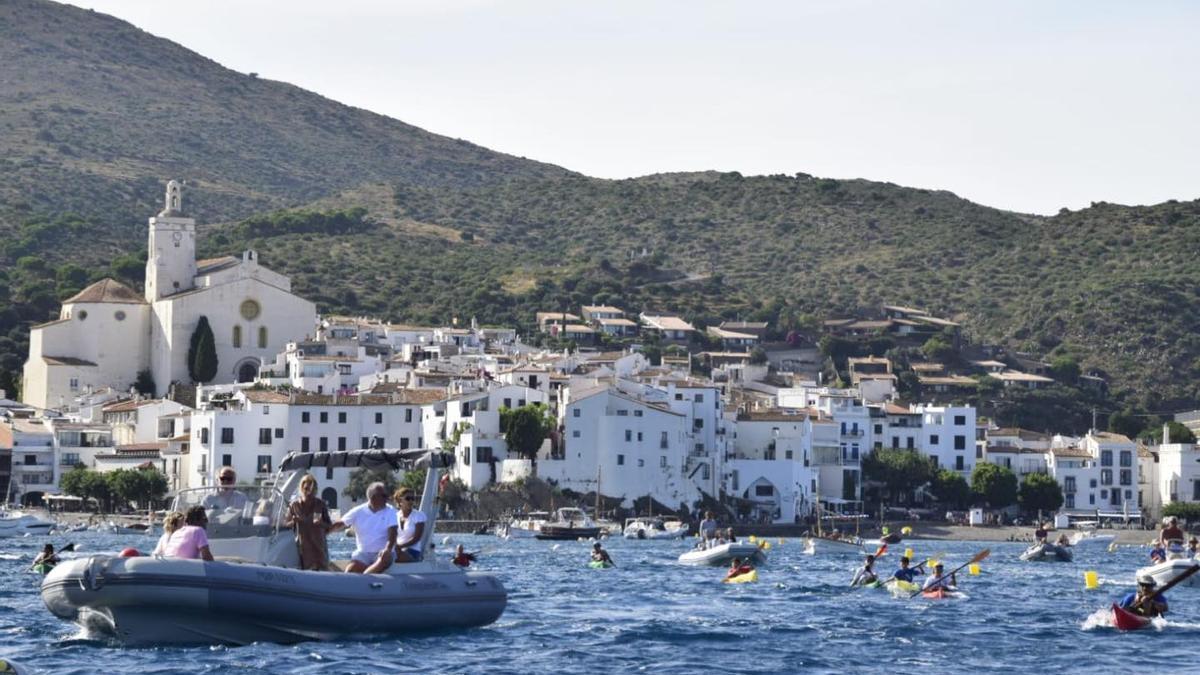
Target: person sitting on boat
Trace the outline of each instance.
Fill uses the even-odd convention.
[[[163,520],[163,532],[152,553],[155,556],[159,556],[166,555],[166,545],[170,541],[172,534],[185,525],[185,518],[184,514],[178,511],[172,511],[165,516]]]
[[[900,559],[900,568],[893,574],[893,578],[905,582],[912,583],[916,575],[925,575],[922,567],[924,563],[915,567],[910,567],[910,559],[903,555]]]
[[[1185,532],[1180,528],[1176,517],[1171,517],[1166,525],[1160,532],[1159,542],[1165,549],[1170,550],[1174,548],[1181,548],[1186,536]]]
[[[300,497],[290,504],[282,526],[295,530],[301,569],[322,571],[328,569],[328,560],[326,536],[332,525],[332,521],[327,506],[323,500],[316,496],[317,488],[317,480],[310,474],[306,474],[299,482]]]
[[[61,561],[55,553],[53,544],[47,543],[44,547],[42,552],[36,557],[32,564],[32,568],[41,565],[45,565],[50,569]]]
[[[748,559],[744,562],[739,558],[734,558],[725,578],[728,579],[751,572],[754,568],[750,559]]]
[[[394,499],[399,509],[397,520],[400,530],[396,546],[396,562],[400,563],[411,562],[419,562],[422,558],[422,541],[425,531],[427,520],[426,514],[419,510],[414,510],[415,494],[411,488],[405,487],[395,491]]]
[[[712,511],[706,511],[705,517],[699,525],[699,532],[701,540],[706,548],[709,544],[709,542],[717,538],[718,525],[715,519]]]
[[[367,492],[368,502],[352,508],[330,527],[330,533],[349,527],[354,527],[356,547],[346,568],[346,573],[379,573],[390,567],[394,558],[397,535],[397,511],[388,504],[386,488],[382,482],[375,482],[369,486]]]
[[[1188,542],[1188,556],[1195,558],[1200,552],[1200,541],[1193,535]]]
[[[209,543],[205,529],[208,522],[206,507],[197,505],[190,508],[185,515],[185,525],[169,535],[163,547],[162,556],[209,561],[214,559],[209,548]]]
[[[1150,560],[1152,564],[1160,563],[1166,561],[1167,557],[1166,551],[1162,544],[1155,542],[1149,555]]]
[[[922,587],[923,591],[942,589],[948,591],[952,591],[956,590],[956,574],[944,575],[944,565],[939,563],[934,566],[934,573],[924,583]]]
[[[218,479],[220,486],[218,491],[205,497],[202,503],[205,509],[209,510],[230,511],[241,511],[246,507],[247,497],[244,493],[235,489],[236,473],[232,467],[224,466],[218,471]]]
[[[1058,538],[1055,543],[1056,546],[1063,547],[1067,547],[1071,546],[1069,537],[1063,532]]]
[[[601,562],[615,567],[615,563],[608,552],[602,548],[601,542],[594,542],[591,554],[591,562]]]
[[[732,526],[725,531],[725,535],[724,540],[728,543],[738,543]]]
[[[1045,543],[1048,536],[1047,525],[1046,523],[1039,523],[1037,528],[1034,533],[1035,541],[1038,543]]]
[[[462,544],[457,544],[455,555],[452,559],[452,563],[457,566],[465,568],[470,566],[471,563],[476,561],[476,556],[474,554],[466,552]]]
[[[828,538],[832,540],[840,540],[842,536],[838,528],[835,528],[829,533]]]
[[[862,586],[871,584],[879,580],[873,569],[875,561],[875,555],[868,554],[863,565],[857,569],[851,582],[851,586]]]
[[[1150,575],[1143,575],[1138,580],[1137,590],[1129,593],[1123,597],[1119,604],[1122,608],[1144,617],[1152,618],[1165,615],[1168,610],[1168,602],[1164,594],[1154,597],[1157,581]]]

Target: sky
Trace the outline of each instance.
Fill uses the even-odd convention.
[[[1101,201],[1138,205],[1200,196],[1200,3],[1180,1],[915,0],[741,1],[564,0],[83,0],[73,3],[108,13],[205,55],[232,69],[299,85],[329,98],[403,120],[433,132],[600,177],[619,178],[671,171],[713,170],[868,179],[952,192],[990,206],[1044,215]]]

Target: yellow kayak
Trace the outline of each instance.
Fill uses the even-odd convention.
[[[887,584],[888,589],[894,594],[898,595],[902,594],[906,595],[919,591],[921,587],[919,584],[898,579],[892,579]]]
[[[723,583],[743,583],[756,582],[758,579],[757,570],[749,570],[751,571],[723,579]]]

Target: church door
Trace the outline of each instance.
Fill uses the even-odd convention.
[[[258,368],[256,364],[252,362],[243,363],[238,369],[237,378],[238,383],[245,383],[254,381],[256,379],[258,372]]]

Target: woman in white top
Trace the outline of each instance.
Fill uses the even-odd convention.
[[[396,491],[394,498],[399,508],[397,519],[400,528],[400,532],[396,547],[396,563],[417,562],[422,559],[422,542],[425,532],[427,518],[424,512],[414,509],[415,499],[415,492],[410,488],[405,487]]]
[[[396,546],[397,528],[397,512],[387,502],[386,488],[383,483],[377,482],[370,485],[367,492],[368,502],[351,509],[338,521],[333,523],[330,528],[330,533],[353,526],[356,540],[356,548],[345,571],[349,573],[378,573],[387,569],[392,563]]]

